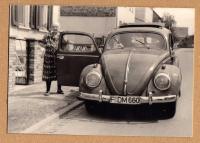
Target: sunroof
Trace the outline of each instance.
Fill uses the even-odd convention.
[[[120,26],[119,27],[119,28],[123,28],[134,27],[151,27],[160,28],[164,27],[164,23],[127,23],[129,24],[124,24]]]

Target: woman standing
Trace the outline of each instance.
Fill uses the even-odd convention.
[[[44,36],[42,43],[45,48],[44,60],[43,71],[43,78],[42,76],[43,81],[46,81],[46,91],[45,95],[48,96],[50,93],[51,82],[57,79],[56,72],[56,53],[58,46],[58,30],[56,26],[54,26],[47,35]],[[63,92],[60,85],[57,82],[57,93],[59,94],[63,94]]]

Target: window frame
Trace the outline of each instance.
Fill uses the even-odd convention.
[[[107,49],[107,46],[109,42],[112,38],[113,37],[120,34],[129,33],[147,33],[156,34],[161,36],[163,40],[165,48],[163,48],[163,50],[168,50],[167,43],[166,39],[165,39],[164,35],[161,34],[157,32],[153,32],[152,30],[152,32],[146,31],[124,31],[120,32],[117,32],[109,36],[109,39],[108,37],[105,43],[105,49],[104,47],[105,52],[107,50],[114,50],[112,49]],[[162,51],[162,48],[160,48],[161,49]]]
[[[60,34],[59,43],[58,51],[61,53],[68,54],[79,55],[84,54],[88,55],[87,54],[91,55],[95,55],[100,53],[98,48],[94,39],[91,35],[83,33],[69,32],[65,33],[67,32],[64,32]],[[72,34],[76,35],[85,36],[91,39],[93,43],[95,50],[96,51],[88,52],[72,52],[64,51],[62,47],[63,46],[62,43],[64,35],[71,35],[69,34],[73,35]]]

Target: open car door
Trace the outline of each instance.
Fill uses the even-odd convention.
[[[84,67],[90,64],[97,63],[99,62],[100,54],[100,53],[96,44],[93,38],[90,34],[79,32],[61,32],[59,42],[59,48],[57,54],[57,77],[58,83],[62,85],[73,86],[78,86],[79,82],[80,74]]]

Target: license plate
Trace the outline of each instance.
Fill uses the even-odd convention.
[[[141,98],[140,97],[132,96],[111,96],[110,101],[110,103],[121,104],[140,104],[141,100]]]

